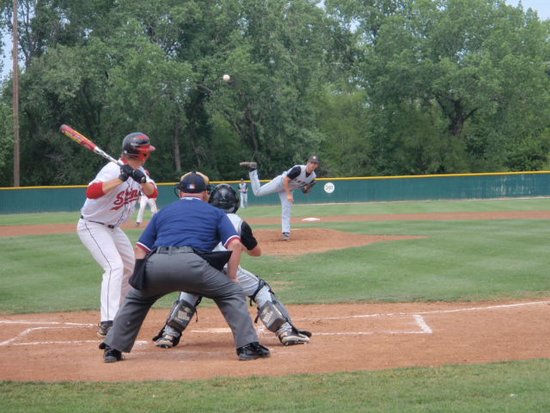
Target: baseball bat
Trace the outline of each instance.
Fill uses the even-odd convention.
[[[64,124],[60,128],[60,132],[75,142],[84,147],[92,152],[97,154],[110,161],[122,166],[123,164],[108,154],[100,148],[92,141],[68,125]]]

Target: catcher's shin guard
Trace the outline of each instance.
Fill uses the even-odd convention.
[[[175,301],[164,327],[159,332],[153,339],[158,347],[167,348],[175,347],[179,342],[182,334],[196,312],[196,307],[185,300],[181,299]],[[196,305],[201,301],[199,300]]]
[[[175,302],[170,314],[166,322],[166,325],[171,327],[180,333],[184,331],[187,326],[196,312],[196,307],[190,303],[182,299],[180,299]]]
[[[264,280],[258,277],[258,288],[250,298],[256,302],[258,306],[258,314],[255,320],[256,323],[259,318],[269,331],[276,332],[286,322],[290,319],[288,312],[284,306],[277,299],[269,284]]]
[[[269,331],[275,332],[287,321],[283,314],[274,302],[267,301],[259,308],[258,312],[258,316]]]
[[[309,338],[312,336],[311,332],[297,328],[294,324],[289,313],[284,304],[279,301],[268,283],[259,277],[259,284],[257,289],[250,298],[258,304],[258,314],[254,322],[260,319],[267,329],[275,333],[283,345],[301,344],[309,342]]]

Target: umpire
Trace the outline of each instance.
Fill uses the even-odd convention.
[[[174,291],[186,291],[213,299],[219,308],[232,331],[239,360],[251,360],[270,356],[269,350],[260,344],[249,313],[244,292],[236,281],[242,246],[239,236],[224,211],[208,204],[208,177],[198,172],[191,172],[184,175],[177,187],[180,199],[162,209],[154,215],[136,244],[136,269],[131,282],[133,286],[116,316],[112,328],[99,348],[104,350],[104,362],[109,363],[122,360],[122,352],[130,352],[149,309],[161,297]],[[214,256],[210,253],[220,241],[232,253],[227,253],[220,262],[219,256]],[[219,270],[227,261],[229,277]],[[136,282],[138,275],[142,275],[142,283]]]

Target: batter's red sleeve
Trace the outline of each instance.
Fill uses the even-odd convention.
[[[96,199],[101,197],[105,194],[103,190],[103,182],[96,182],[89,185],[86,192],[86,197],[90,199]]]
[[[157,189],[155,186],[154,191],[151,195],[145,195],[150,199],[154,199],[158,198],[158,187]]]

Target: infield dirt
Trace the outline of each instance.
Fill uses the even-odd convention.
[[[13,315],[0,314],[0,380],[31,381],[129,381],[195,379],[226,376],[279,375],[386,369],[385,368],[477,363],[550,357],[550,348],[547,344],[550,333],[550,299],[510,302],[299,305],[289,306],[296,323],[314,334],[309,345],[283,347],[272,334],[257,324],[262,342],[271,349],[272,355],[269,359],[241,363],[237,360],[231,334],[216,307],[200,307],[197,321],[191,324],[180,346],[167,350],[156,348],[151,340],[163,324],[168,310],[156,308],[149,313],[133,350],[122,363],[104,364],[98,347],[100,340],[96,335],[97,312],[79,312]],[[292,255],[365,245],[374,242],[399,240],[407,237],[359,235],[318,228],[313,226],[294,230],[291,242],[280,241],[278,231],[255,231],[266,255]],[[514,212],[479,214],[466,213],[450,214],[390,215],[395,219],[549,219],[550,211]],[[41,225],[37,226],[0,227],[0,236],[34,235],[75,231],[75,225]],[[346,217],[345,221],[390,219],[388,215]],[[251,220],[251,224],[279,222],[275,219]],[[323,217],[321,222],[338,221],[338,217]]]

